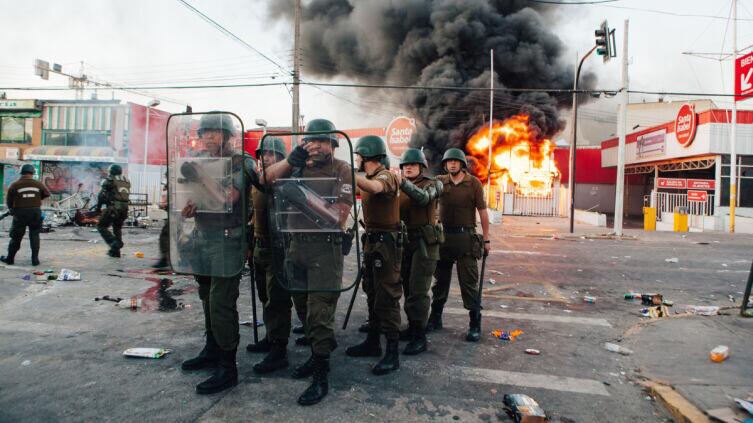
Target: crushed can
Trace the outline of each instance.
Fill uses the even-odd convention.
[[[547,421],[546,415],[544,411],[534,399],[524,394],[505,394],[503,400],[507,412],[516,423],[543,423]]]

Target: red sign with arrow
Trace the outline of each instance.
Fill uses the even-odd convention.
[[[735,67],[735,101],[741,101],[753,96],[753,51],[745,55],[740,57],[736,60]]]

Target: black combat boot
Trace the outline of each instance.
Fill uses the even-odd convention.
[[[360,326],[358,330],[358,332],[363,333],[367,333],[369,332],[370,324],[368,320]]]
[[[473,310],[469,312],[470,321],[469,326],[469,330],[466,336],[466,341],[471,342],[477,342],[480,340],[481,324],[481,315],[480,311]]]
[[[287,340],[283,341],[275,340],[271,342],[271,347],[270,352],[266,355],[262,361],[254,365],[253,368],[254,372],[260,374],[270,373],[276,370],[288,367],[289,363],[287,357]]]
[[[238,381],[238,374],[236,360],[236,349],[226,351],[220,351],[219,356],[218,366],[214,374],[207,380],[197,385],[196,390],[197,394],[205,395],[219,392],[237,385]]]
[[[303,325],[299,325],[301,326],[296,326],[292,329],[292,333],[297,334],[305,334],[305,329]]]
[[[399,340],[402,341],[411,341],[413,338],[413,332],[410,326],[405,329],[399,331]]]
[[[213,333],[206,333],[206,342],[204,347],[200,353],[195,358],[189,359],[183,362],[181,368],[186,371],[193,371],[208,368],[215,367],[218,365],[220,350],[212,334]]]
[[[406,346],[402,354],[409,355],[416,355],[427,350],[427,340],[426,336],[425,331],[420,322],[411,323],[408,329],[412,330],[412,339]]]
[[[120,249],[113,246],[111,246],[108,252],[108,256],[115,258],[120,258],[121,256]]]
[[[328,373],[330,368],[329,365],[329,356],[324,356],[312,355],[313,367],[313,376],[311,384],[298,399],[298,403],[301,405],[311,405],[319,403],[328,393]]]
[[[425,330],[427,332],[438,330],[443,328],[442,315],[443,307],[436,307],[436,308],[432,306],[432,310],[429,317]]]
[[[312,350],[311,355],[306,362],[299,366],[295,368],[291,376],[294,379],[300,379],[308,377],[312,375],[314,371],[314,366],[315,356]]]
[[[387,343],[385,354],[381,361],[374,366],[371,372],[376,375],[385,375],[395,370],[399,369],[399,363],[398,340],[388,340]]]
[[[265,353],[271,351],[271,343],[267,335],[262,340],[257,343],[251,343],[246,346],[246,351],[250,353]]]
[[[8,256],[4,256],[0,257],[0,261],[1,261],[9,265],[13,265],[14,263],[14,256],[9,254]]]
[[[33,266],[38,266],[40,263],[38,256],[38,253],[32,255],[32,259],[31,261]]]
[[[380,357],[382,354],[380,338],[380,334],[372,329],[372,330],[368,332],[366,340],[361,343],[346,349],[346,355],[353,357]]]
[[[168,258],[164,257],[157,261],[154,265],[153,263],[152,268],[157,269],[162,269],[167,268],[169,267],[169,263]]]

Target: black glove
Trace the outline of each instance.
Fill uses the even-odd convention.
[[[306,164],[306,160],[309,156],[308,151],[304,149],[302,145],[297,145],[288,156],[286,160],[291,166],[296,167],[304,167]]]
[[[183,177],[185,177],[188,181],[193,182],[198,182],[198,172],[195,166],[197,166],[192,162],[185,162],[180,166],[180,171]]]

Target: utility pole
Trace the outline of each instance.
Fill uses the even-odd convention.
[[[295,0],[295,13],[294,36],[294,58],[293,81],[292,94],[293,98],[292,105],[292,132],[297,132],[299,129],[300,103],[299,105],[300,73],[300,30],[301,8],[301,0]],[[298,137],[293,135],[293,148],[297,143]]]
[[[625,153],[627,122],[627,110],[629,101],[628,52],[628,40],[629,20],[624,20],[624,34],[622,64],[622,88],[621,107],[619,119],[618,130],[619,136],[616,189],[615,198],[614,223],[614,233],[620,238],[623,234],[623,213],[625,174]]]
[[[494,87],[494,51],[492,48],[490,51],[490,109],[489,132],[488,160],[487,179],[487,203],[490,205],[494,204],[491,189],[491,175],[493,147],[493,109]]]
[[[735,229],[735,213],[737,198],[737,161],[736,146],[737,124],[737,100],[733,97],[733,104],[731,128],[730,163],[730,197],[729,206],[730,214],[729,229],[730,233],[734,233]],[[737,0],[732,0],[732,23],[733,73],[733,82],[732,86],[734,92],[736,81],[734,81],[735,75],[734,67],[737,62]],[[747,296],[742,301],[747,302]]]

